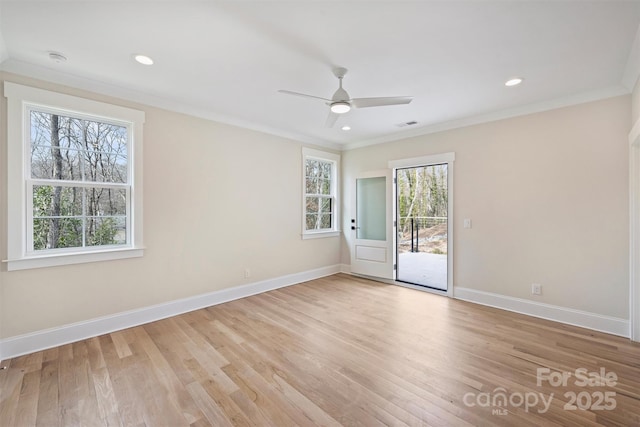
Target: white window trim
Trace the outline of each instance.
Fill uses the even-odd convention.
[[[328,152],[302,147],[302,192],[302,239],[309,239],[335,237],[341,235],[340,225],[341,221],[340,212],[340,194],[339,189],[340,177],[340,155]],[[306,183],[305,168],[307,159],[313,159],[332,162],[335,166],[332,176],[332,187],[335,199],[335,205],[333,215],[333,228],[325,230],[306,230],[306,205],[305,201],[306,191]]]
[[[3,261],[7,266],[8,271],[138,257],[143,255],[143,237],[142,186],[143,182],[142,167],[144,112],[128,108],[13,83],[4,82],[4,95],[7,99],[7,203],[7,219],[8,223],[7,246],[8,259]],[[35,253],[29,251],[26,220],[27,196],[25,174],[30,153],[25,141],[29,124],[25,114],[28,107],[39,106],[67,112],[75,116],[90,116],[94,118],[102,118],[108,121],[124,122],[131,126],[132,148],[128,161],[133,167],[133,173],[131,177],[131,205],[129,214],[131,227],[129,244],[118,247],[108,246],[78,250],[68,250],[57,252]]]

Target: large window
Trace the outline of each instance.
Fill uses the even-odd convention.
[[[338,186],[339,156],[331,153],[304,148],[303,153],[303,238],[334,236],[339,233],[338,223],[339,219],[337,190]]]
[[[27,247],[36,251],[42,251],[61,248],[81,248],[92,246],[126,245],[130,240],[128,224],[131,187],[128,180],[128,134],[126,126],[72,117],[55,112],[47,112],[34,106],[29,112],[30,126],[30,173],[27,179],[28,202],[27,215],[28,236],[34,240]]]
[[[9,221],[9,270],[138,256],[142,255],[141,192],[141,155],[143,112],[5,82],[5,95],[8,99]]]

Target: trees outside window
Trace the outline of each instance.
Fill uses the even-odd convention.
[[[333,169],[333,163],[321,160],[313,159],[307,159],[305,164],[306,188],[305,200],[306,210],[305,230],[323,230],[332,229],[334,220],[333,211],[332,181]]]
[[[316,237],[324,237],[336,235],[339,231],[338,199],[337,195],[339,163],[339,155],[305,148],[303,152],[303,238]]]
[[[397,181],[398,249],[400,253],[409,251],[442,254],[447,253],[448,207],[448,164],[435,164],[427,166],[404,168],[399,168],[396,173]]]
[[[125,126],[83,119],[36,110],[30,110],[30,130],[31,174],[29,181],[32,194],[33,215],[31,219],[34,251],[77,247],[118,245],[127,244],[127,207],[129,203],[127,130]]]

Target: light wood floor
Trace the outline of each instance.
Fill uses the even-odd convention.
[[[0,426],[99,426],[103,425],[158,426],[254,425],[263,426],[352,425],[368,426],[429,425],[447,426],[490,425],[544,426],[640,425],[640,346],[621,338],[437,296],[432,294],[341,275],[336,275],[141,326],[5,361],[6,370],[0,371]],[[578,368],[617,374],[616,385],[576,386]],[[546,379],[537,385],[537,368],[573,373],[566,386],[553,387]],[[541,395],[550,403],[547,411],[542,401],[528,408],[521,402]],[[593,410],[565,409],[574,392],[576,407],[596,405]],[[502,393],[507,399],[505,406],[493,401]]]

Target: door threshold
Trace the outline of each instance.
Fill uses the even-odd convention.
[[[431,293],[439,295],[449,296],[448,290],[426,286],[428,285],[421,285],[413,283],[398,280],[394,280],[393,284],[404,287],[417,290]]]

